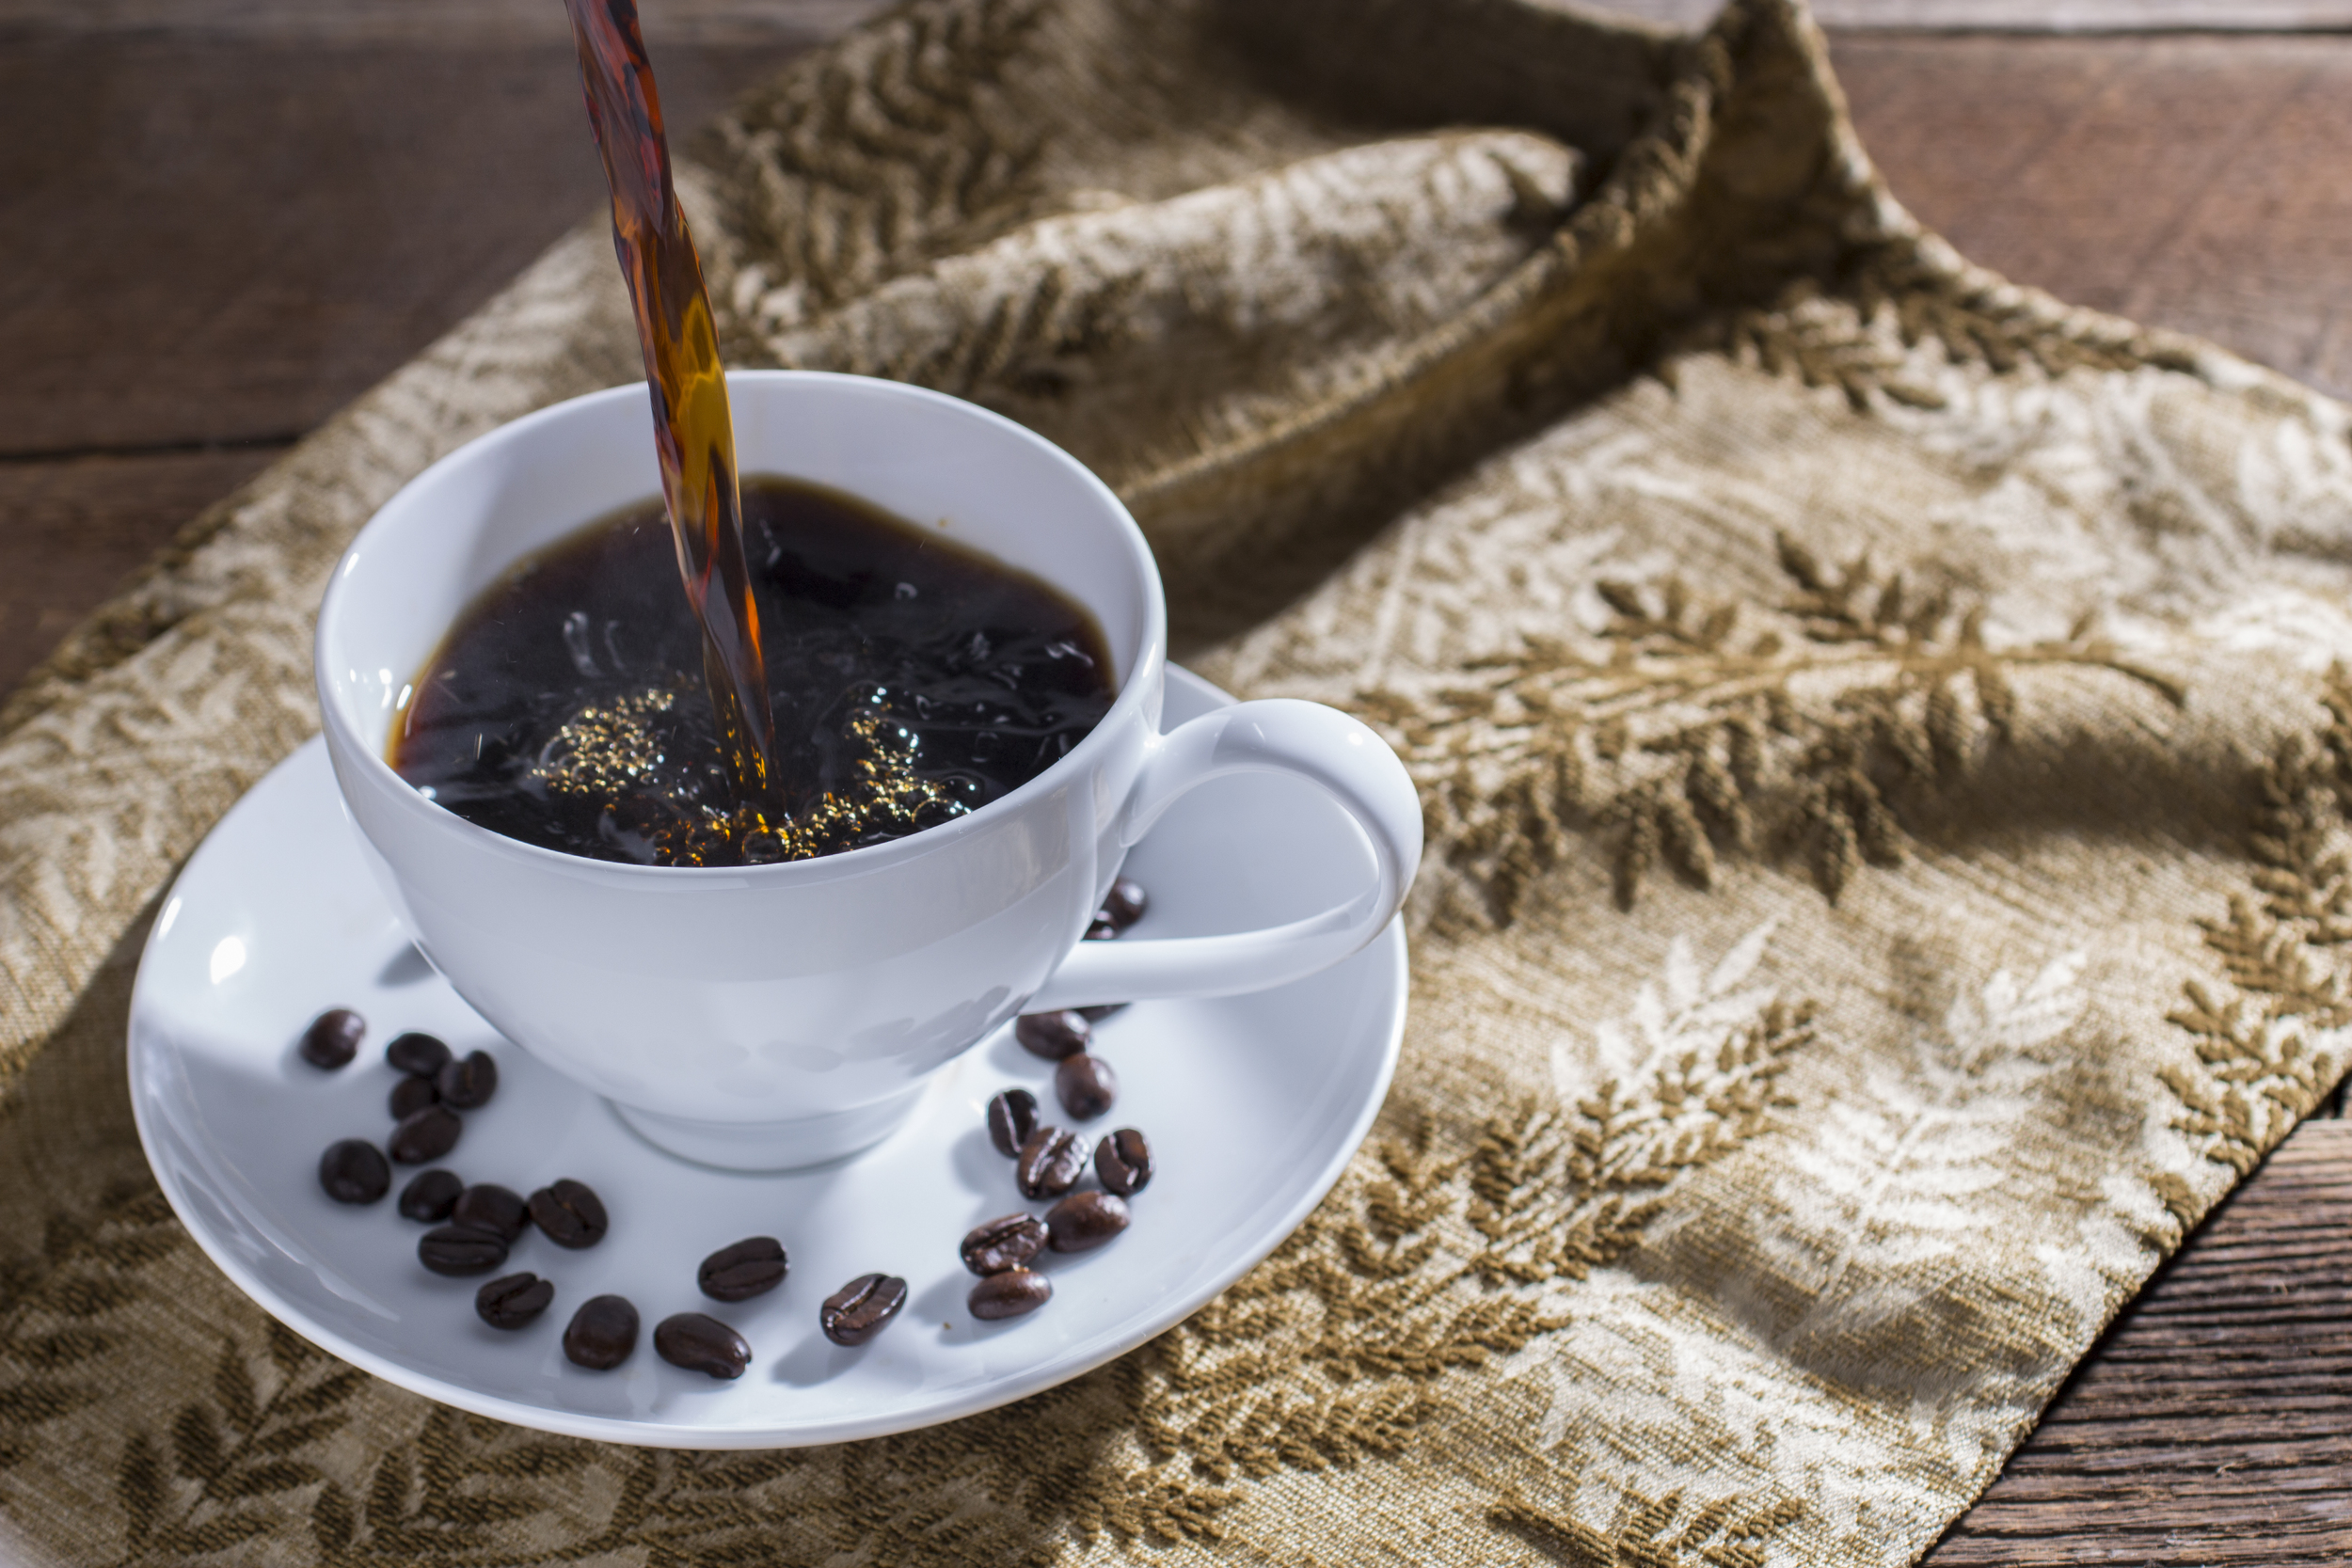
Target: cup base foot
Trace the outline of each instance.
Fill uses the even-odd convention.
[[[917,1105],[924,1085],[918,1084],[889,1099],[846,1111],[785,1122],[755,1123],[712,1122],[665,1116],[608,1101],[618,1117],[637,1134],[664,1152],[695,1164],[740,1172],[782,1172],[824,1164],[861,1152],[895,1132]]]

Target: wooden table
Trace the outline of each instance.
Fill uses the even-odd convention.
[[[463,316],[598,200],[599,185],[553,0],[0,0],[0,689],[199,510]],[[1905,202],[1978,261],[2074,301],[2201,333],[2343,396],[2352,388],[2352,185],[2341,152],[2352,129],[2352,0],[1820,0],[1863,137]],[[2214,1219],[2116,1325],[1993,1489],[1934,1552],[1932,1563],[2321,1563],[2352,1560],[2352,1122],[2308,1123]],[[862,8],[864,0],[670,0],[653,38],[673,124],[686,127]],[[1708,0],[1621,0],[1659,14],[1705,12]]]

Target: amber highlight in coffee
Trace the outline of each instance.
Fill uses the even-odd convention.
[[[957,817],[1018,787],[1063,757],[1107,712],[1116,693],[1104,638],[1086,610],[1041,580],[842,494],[792,481],[753,480],[742,486],[744,535],[752,584],[770,628],[765,674],[778,752],[778,808],[750,821],[735,809],[723,743],[707,705],[692,700],[699,631],[669,572],[669,533],[659,507],[638,506],[520,562],[469,604],[415,682],[387,747],[392,768],[435,800],[483,827],[528,843],[596,859],[675,865],[732,865],[806,858],[888,841]]]
[[[712,312],[696,252],[675,189],[659,97],[632,0],[565,0],[577,47],[589,115],[611,191],[615,248],[630,296],[654,404],[657,451],[680,576],[703,634],[702,663],[738,814],[752,819],[770,807],[773,760],[760,625],[742,546],[738,479],[730,413]]]

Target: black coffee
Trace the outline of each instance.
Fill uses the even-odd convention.
[[[738,803],[704,684],[700,629],[678,590],[672,532],[659,504],[642,506],[590,527],[518,564],[468,607],[419,677],[387,752],[403,778],[459,816],[512,838],[586,857],[656,864],[730,865],[804,858],[891,840],[965,814],[1014,789],[1057,761],[1101,720],[1116,695],[1104,638],[1087,611],[1041,580],[834,491],[782,479],[749,479],[742,485],[745,543],[760,622],[778,755],[771,800]]]

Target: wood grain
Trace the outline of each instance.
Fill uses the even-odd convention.
[[[2352,38],[1923,38],[1833,36],[1833,53],[1864,143],[1903,202],[1975,261],[2073,302],[2201,335],[2342,397],[2352,388],[2352,183],[2342,177],[2342,150],[2352,137]]]
[[[2292,32],[2352,28],[2352,0],[1812,0],[1812,14],[1826,27],[1844,30],[2026,33],[2207,32]],[[1701,26],[1720,9],[1720,0],[1586,0],[1588,7],[1682,27]],[[70,0],[43,0],[60,6]]]
[[[385,40],[446,48],[503,40],[568,41],[568,24],[560,0],[0,0],[0,35],[140,34],[180,38],[237,38],[286,42]],[[885,5],[888,0],[652,0],[641,9],[648,45],[750,41],[803,45],[831,36]]]
[[[2352,1561],[2352,1122],[2315,1119],[2299,1128],[2224,1205],[2112,1328],[1994,1485],[1926,1560],[1935,1568],[2093,1563],[2278,1565]]]
[[[2269,31],[2293,32],[2352,27],[2352,4],[2344,0],[1815,0],[1814,14],[1826,26],[1836,28],[2030,32]]]
[[[270,462],[283,447],[260,445],[230,450],[0,464],[0,689],[40,660],[83,616],[203,509]]]
[[[452,327],[564,230],[596,213],[602,186],[580,108],[573,54],[562,40],[457,48],[151,37],[41,36],[0,43],[0,668],[2,690],[183,524],[298,436]],[[663,47],[661,82],[672,124],[690,129],[803,46],[772,42]]]
[[[8,239],[0,303],[0,457],[285,439],[309,429],[465,316],[567,227],[595,214],[602,188],[568,42],[436,47],[72,36],[15,40],[0,55],[0,228]],[[673,125],[687,130],[797,50],[780,44],[667,49],[658,64]]]

